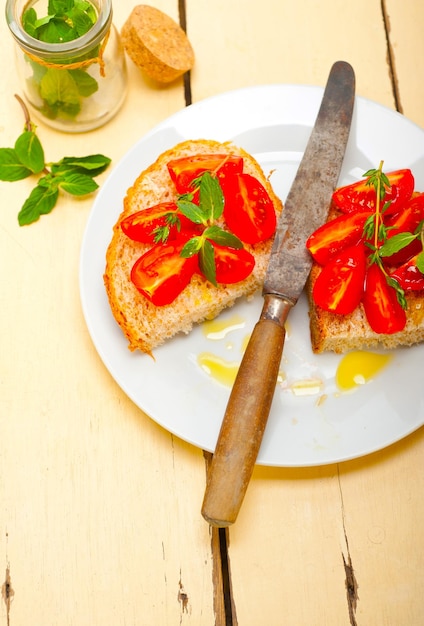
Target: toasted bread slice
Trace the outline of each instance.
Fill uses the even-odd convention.
[[[403,331],[392,334],[379,334],[374,332],[368,324],[362,304],[349,315],[338,315],[325,311],[316,305],[312,296],[313,286],[321,270],[320,266],[314,263],[310,275],[307,286],[309,305],[310,327],[312,347],[314,353],[320,353],[326,351],[332,351],[336,353],[343,353],[353,350],[377,348],[394,349],[401,346],[409,346],[424,341],[424,292],[407,292],[406,297],[408,305],[407,312],[407,323]]]
[[[273,240],[245,246],[255,257],[254,271],[244,280],[236,284],[215,286],[198,275],[194,275],[190,283],[171,304],[158,307],[149,302],[135,287],[130,279],[131,269],[138,258],[152,246],[135,242],[125,236],[120,227],[120,222],[128,215],[162,202],[175,200],[177,195],[167,169],[167,164],[170,160],[198,153],[209,154],[230,154],[243,156],[244,162],[244,171],[258,179],[265,187],[278,214],[281,210],[282,205],[257,161],[250,155],[230,142],[222,143],[210,140],[188,140],[161,154],[156,162],[140,174],[124,198],[124,209],[114,227],[112,239],[107,251],[104,281],[112,312],[129,342],[129,349],[142,351],[151,354],[154,348],[179,333],[189,333],[195,324],[215,317],[224,309],[233,305],[238,297],[249,296],[262,287]]]
[[[402,332],[391,334],[380,334],[373,331],[368,322],[361,303],[350,315],[338,315],[325,311],[316,305],[312,295],[313,287],[321,271],[321,267],[314,261],[306,287],[309,305],[310,330],[313,353],[319,353],[330,351],[340,354],[353,350],[368,349],[393,349],[403,346],[409,346],[424,341],[424,292],[407,292],[406,296],[407,304],[407,323]],[[341,213],[331,205],[327,221],[331,221]]]

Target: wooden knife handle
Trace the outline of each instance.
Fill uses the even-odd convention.
[[[238,372],[228,403],[207,477],[207,484],[202,509],[202,516],[212,525],[222,527],[228,526],[235,522],[249,483],[257,457],[270,410],[278,375],[285,336],[284,322],[292,305],[276,296],[268,296],[261,317],[255,326]]]

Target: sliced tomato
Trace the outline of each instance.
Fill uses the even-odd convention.
[[[360,210],[374,211],[376,204],[376,193],[374,187],[366,184],[367,179],[365,179],[337,189],[333,194],[333,200],[336,206],[344,213],[351,213]],[[391,203],[385,214],[388,215],[398,212],[410,199],[413,193],[415,181],[412,173],[410,169],[403,169],[386,174],[390,182],[391,187],[386,187],[386,194],[384,198],[384,204],[390,201]]]
[[[404,210],[385,219],[385,224],[388,228],[387,233],[388,240],[395,235],[404,232],[414,233],[418,226],[424,219],[424,192],[412,198]],[[385,257],[385,264],[394,266],[403,264],[412,257],[419,253],[421,249],[421,243],[417,238],[407,246],[389,257]]]
[[[316,304],[324,310],[337,314],[346,315],[352,312],[359,304],[363,295],[366,270],[366,256],[363,243],[342,250],[324,266],[315,282],[313,290],[313,297]]]
[[[165,202],[132,214],[123,219],[120,224],[123,231],[128,237],[135,241],[143,243],[154,243],[157,229],[169,226],[168,240],[174,239],[182,229],[186,229],[193,230],[194,226],[191,221],[178,211],[177,205],[172,202]]]
[[[193,275],[198,268],[197,262],[197,255],[189,258],[183,258],[180,254],[188,238],[182,237],[172,242],[154,246],[138,259],[131,270],[131,280],[139,291],[156,306],[170,305],[189,283]]]
[[[343,249],[354,245],[362,238],[365,222],[372,213],[367,211],[360,211],[350,214],[344,214],[324,224],[315,231],[307,240],[306,246],[316,262],[322,265],[327,264],[333,256],[337,254]]]
[[[264,186],[253,176],[244,173],[224,178],[222,182],[222,187],[224,195],[224,218],[230,230],[245,243],[254,244],[268,239],[274,235],[276,228],[276,215],[273,203]]]
[[[168,162],[167,166],[169,173],[178,193],[183,194],[194,191],[192,181],[206,171],[215,172],[220,180],[231,174],[241,173],[243,170],[243,158],[239,156],[224,154],[199,154],[180,158]]]
[[[398,302],[395,289],[388,285],[386,278],[383,272],[377,264],[372,264],[367,271],[363,301],[364,310],[369,324],[374,332],[382,334],[391,334],[402,331],[406,324],[406,314],[404,310]]]
[[[417,291],[424,290],[424,274],[417,268],[417,260],[418,254],[417,254],[391,273],[391,277],[396,279],[405,291]]]
[[[238,249],[219,245],[214,242],[211,242],[214,248],[215,257],[216,281],[221,284],[233,284],[241,281],[248,277],[252,272],[255,265],[255,258],[249,251],[244,248]]]

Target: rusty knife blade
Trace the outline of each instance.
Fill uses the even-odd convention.
[[[332,195],[338,180],[349,134],[354,103],[355,85],[355,76],[352,68],[347,62],[339,61],[332,66],[319,111],[302,159],[280,216],[264,283],[263,293],[282,296],[295,304],[303,289],[311,269],[312,259],[305,245],[308,238],[326,219]]]

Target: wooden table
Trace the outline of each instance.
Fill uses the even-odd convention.
[[[90,339],[80,305],[78,279],[80,246],[93,199],[75,200],[63,197],[55,211],[30,227],[19,228],[16,215],[33,184],[29,181],[1,183],[0,240],[1,273],[0,430],[0,571],[3,578],[0,624],[4,626],[145,626],[159,625],[232,626],[418,626],[424,624],[422,605],[424,533],[424,432],[422,428],[395,445],[366,457],[335,465],[297,469],[257,467],[236,526],[227,531],[211,531],[199,513],[205,485],[205,457],[202,451],[176,438],[145,416],[123,393],[104,367]],[[424,4],[415,0],[321,0],[232,0],[158,0],[154,5],[185,25],[196,54],[196,64],[184,89],[183,78],[164,88],[152,83],[128,60],[129,93],[122,111],[105,127],[88,134],[62,135],[40,123],[38,131],[49,159],[102,152],[117,162],[136,141],[158,123],[187,104],[238,87],[279,82],[324,85],[331,64],[341,58],[355,67],[358,94],[397,110],[424,127]],[[21,92],[12,60],[13,42],[2,19],[0,70],[0,146],[12,146],[23,125],[22,113],[12,94]],[[120,29],[135,3],[121,0],[114,5],[114,22]]]

